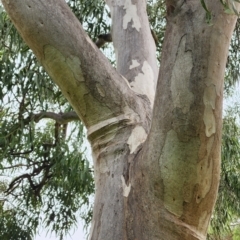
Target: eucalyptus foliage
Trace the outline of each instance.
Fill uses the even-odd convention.
[[[213,216],[211,222],[211,228],[209,236],[209,239],[224,239],[224,236],[233,235],[238,233],[236,230],[240,225],[239,221],[240,217],[240,201],[239,203],[240,195],[240,139],[240,120],[239,116],[240,110],[238,105],[235,106],[227,110],[226,116],[223,123],[222,151],[222,159],[221,168],[222,170],[218,197]]]
[[[39,227],[42,226],[56,233],[61,240],[76,223],[79,215],[85,219],[87,225],[91,219],[91,205],[88,198],[94,191],[92,170],[85,155],[83,142],[85,137],[83,126],[77,116],[60,91],[37,61],[34,55],[18,34],[0,4],[0,179],[1,183],[0,188],[0,239],[6,240],[33,239]],[[230,224],[240,217],[239,194],[239,136],[239,127],[236,123],[236,118],[232,116],[236,109],[228,114],[224,120],[222,174],[218,201],[212,222],[211,235],[221,235],[223,230],[231,230]],[[93,41],[97,40],[99,34],[111,32],[111,17],[104,1],[98,0],[67,0],[67,2]],[[158,39],[157,44],[157,56],[160,66],[160,60],[166,22],[165,1],[148,0],[147,10],[150,23],[150,27],[155,33]],[[228,59],[226,74],[226,88],[228,94],[239,78],[239,30],[239,21],[238,21],[232,42]],[[111,44],[107,44],[104,50],[111,62],[115,65]],[[83,205],[86,211],[79,211]]]
[[[62,94],[37,61],[35,57],[21,38],[0,5],[0,125],[0,181],[4,182],[0,192],[0,239],[33,239],[39,226],[55,232],[62,239],[77,222],[80,215],[86,220],[86,225],[90,221],[92,212],[89,197],[94,191],[92,169],[85,155],[84,136],[84,130],[82,124]],[[84,10],[88,14],[90,30],[97,34],[99,29],[90,27],[94,14],[102,14],[102,3],[96,8],[93,13],[87,12],[88,1],[69,1],[69,4],[78,16],[83,15]],[[83,205],[84,209],[80,211]]]

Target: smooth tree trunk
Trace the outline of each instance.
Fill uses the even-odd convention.
[[[159,74],[156,63],[155,44],[152,38],[147,17],[145,0],[106,0],[111,11],[113,43],[116,55],[117,69],[115,70],[86,34],[78,21],[63,0],[2,0],[6,10],[21,35],[73,107],[87,128],[89,141],[92,147],[96,190],[90,240],[118,240],[122,239],[135,240],[164,240],[205,239],[208,226],[215,202],[219,183],[223,87],[224,72],[230,41],[237,17],[225,14],[220,1],[216,0],[205,1],[213,15],[209,25],[206,20],[206,13],[199,0],[185,1],[167,1],[167,25]]]

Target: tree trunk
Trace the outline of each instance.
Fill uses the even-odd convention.
[[[205,239],[208,226],[215,202],[219,183],[222,112],[223,86],[224,73],[230,40],[236,20],[235,16],[225,15],[221,3],[213,1],[207,3],[212,12],[211,27],[206,21],[206,14],[201,5],[200,1],[188,1],[183,3],[175,2],[167,3],[168,8],[167,27],[165,35],[159,76],[151,128],[148,141],[145,143],[142,155],[138,160],[137,166],[133,167],[133,174],[142,172],[142,176],[138,176],[136,180],[131,182],[134,189],[128,198],[133,198],[129,203],[134,202],[138,199],[137,208],[131,209],[131,213],[137,221],[132,224],[131,229],[135,229],[136,239]]]
[[[167,23],[158,82],[156,90],[157,69],[154,42],[151,36],[146,13],[146,0],[106,1],[110,7],[113,22],[112,31],[117,63],[117,72],[113,69],[101,52],[95,47],[63,0],[2,0],[9,15],[20,33],[52,78],[58,85],[87,127],[89,139],[93,150],[94,168],[96,190],[90,240],[111,240],[115,239],[142,240],[205,239],[209,222],[216,198],[219,180],[221,133],[221,120],[224,73],[230,39],[236,20],[235,16],[224,14],[220,1],[208,1],[207,4],[212,13],[211,25],[206,23],[206,13],[199,0],[181,2],[172,0],[167,2]],[[155,100],[152,114],[154,96]]]

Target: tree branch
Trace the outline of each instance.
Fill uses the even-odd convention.
[[[61,124],[65,124],[72,121],[78,121],[80,120],[76,112],[71,111],[73,112],[59,113],[59,114],[52,112],[43,112],[36,114],[32,114],[31,116],[31,120],[35,121],[33,122],[38,122],[42,119],[48,118],[49,119],[55,120],[57,123]]]
[[[145,122],[140,118],[150,119],[151,111],[149,103],[146,99],[137,96],[131,89],[128,82],[113,68],[109,62],[87,35],[83,29],[80,23],[69,8],[64,0],[32,0],[27,3],[20,0],[2,0],[5,8],[11,19],[23,38],[32,50],[45,69],[60,88],[65,96],[73,107],[78,115],[88,128],[89,127],[104,121],[107,125],[112,118],[118,122],[123,118],[132,125],[132,119],[139,119],[136,121]],[[146,109],[147,113],[140,117],[138,114],[142,109]],[[136,117],[131,117],[131,115],[136,115]]]
[[[6,195],[8,195],[14,191],[24,179],[28,179],[28,181],[32,190],[35,192],[36,196],[40,197],[40,192],[45,183],[47,182],[50,177],[51,179],[52,174],[49,174],[50,169],[53,165],[54,164],[49,164],[45,162],[40,166],[37,168],[33,169],[32,173],[26,173],[19,176],[12,180],[7,190],[5,191]],[[32,177],[39,175],[44,169],[45,171],[41,180],[39,184],[34,184]]]
[[[29,167],[29,165],[25,164],[18,164],[14,165],[5,167],[2,167],[3,170],[15,168],[24,167]]]

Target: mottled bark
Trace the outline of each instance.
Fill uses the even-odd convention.
[[[213,17],[211,25],[207,24],[205,12],[199,0],[189,1],[167,1],[167,23],[157,90],[156,89],[157,70],[154,41],[151,35],[146,13],[146,0],[107,0],[113,21],[112,36],[117,62],[117,72],[110,64],[85,33],[79,23],[63,0],[2,0],[8,13],[21,35],[34,52],[39,60],[62,91],[86,126],[93,153],[96,189],[93,218],[90,237],[91,240],[118,240],[122,239],[135,240],[174,240],[205,239],[208,225],[215,202],[219,180],[222,99],[224,72],[230,39],[237,18],[224,13],[220,1],[209,0],[207,3]],[[152,112],[154,97],[155,104]]]
[[[181,239],[205,239],[208,226],[215,202],[219,183],[222,115],[223,84],[225,68],[230,41],[235,24],[236,16],[225,14],[219,1],[208,1],[207,3],[212,12],[212,20],[209,25],[206,21],[206,13],[201,5],[200,1],[169,1],[166,5],[170,7],[168,12],[167,23],[162,55],[161,64],[152,121],[152,125],[148,140],[144,146],[143,152],[138,161],[132,168],[133,177],[131,181],[132,188],[127,203],[129,217],[128,222],[130,235],[126,239],[166,239],[170,240]]]

